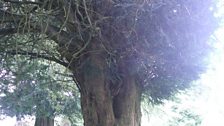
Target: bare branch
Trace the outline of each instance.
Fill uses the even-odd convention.
[[[3,29],[0,29],[0,35],[4,35],[3,36],[16,33],[17,31],[18,30],[14,28],[10,28],[6,29],[7,28]]]
[[[2,1],[11,3],[20,4],[32,4],[41,5],[41,3],[32,1],[23,1],[9,0],[4,0]]]
[[[49,56],[45,54],[41,54],[32,52],[20,51],[13,50],[11,51],[6,51],[6,54],[15,55],[21,55],[28,56],[32,58],[41,58],[46,60],[53,61],[57,63],[66,67],[68,66],[68,63],[67,63],[56,58],[51,56]]]

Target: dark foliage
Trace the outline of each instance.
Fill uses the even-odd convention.
[[[81,73],[79,68],[88,61],[89,55],[93,53],[100,54],[104,59],[107,64],[107,70],[106,70],[108,81],[111,81],[111,88],[119,90],[120,82],[125,74],[121,69],[128,69],[128,72],[135,76],[149,100],[154,103],[159,103],[163,99],[168,98],[179,90],[183,90],[188,87],[191,81],[197,79],[199,74],[207,67],[204,61],[205,57],[212,48],[208,40],[213,31],[216,27],[217,23],[213,15],[215,13],[211,9],[215,10],[215,3],[210,0],[171,0],[167,1],[161,0],[68,0],[36,0],[35,2],[25,1],[3,0],[0,4],[0,15],[4,18],[0,19],[0,32],[1,40],[5,39],[3,44],[1,43],[0,48],[2,52],[1,55],[17,55],[24,55],[27,51],[27,56],[33,58],[42,58],[53,61],[65,66],[74,72]],[[7,48],[11,38],[19,38],[24,35],[29,36],[26,40],[20,41],[13,41],[12,44],[16,48]]]
[[[72,115],[81,118],[79,100],[79,94],[74,84],[72,79],[69,75],[69,72],[64,72],[62,76],[59,71],[64,69],[64,68],[48,61],[44,60],[29,60],[24,56],[19,56],[15,57],[10,55],[7,59],[3,59],[1,63],[0,86],[0,106],[1,114],[13,117],[15,116],[20,119],[27,115],[34,115],[37,117],[49,117],[53,118],[58,115],[64,115],[70,118]],[[47,71],[50,74],[46,74]]]

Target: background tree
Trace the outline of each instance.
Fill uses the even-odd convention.
[[[67,67],[72,73],[75,81],[80,91],[82,112],[85,126],[139,126],[141,121],[140,102],[142,98],[146,98],[153,103],[160,103],[162,99],[167,99],[176,92],[189,87],[189,82],[197,78],[200,72],[205,69],[204,58],[211,47],[206,41],[215,28],[216,22],[210,7],[215,9],[214,3],[208,0],[191,0],[187,1],[183,0],[172,0],[168,1],[156,0],[58,0],[39,0],[31,1],[3,0],[1,4],[0,14],[2,18],[0,28],[1,39],[4,39],[4,43],[0,43],[3,54],[20,55],[25,55],[50,60]],[[8,48],[11,39],[19,38],[23,38],[22,43],[18,42],[13,43],[14,48]],[[46,120],[38,120],[45,122]]]
[[[0,106],[1,114],[13,117],[13,116],[17,116],[17,120],[21,120],[25,116],[35,116],[37,121],[43,118],[48,118],[53,124],[55,116],[62,115],[67,116],[68,119],[73,118],[74,114],[76,118],[81,118],[79,100],[79,94],[74,84],[72,79],[63,67],[45,60],[27,60],[27,58],[23,56],[17,56],[16,61],[9,59],[16,59],[12,56],[7,58],[7,61],[2,61],[1,67],[0,84],[0,91],[1,95],[0,100]],[[70,120],[76,125],[75,124],[74,120]],[[61,74],[60,71],[65,71]],[[46,72],[51,73],[46,75]],[[52,123],[47,125],[53,125]]]
[[[170,117],[168,123],[171,126],[176,126],[180,125],[187,126],[200,126],[202,123],[203,119],[203,115],[201,111],[200,110],[201,106],[199,105],[201,101],[200,100],[204,98],[206,93],[207,87],[202,84],[198,83],[200,82],[195,82],[192,87],[193,88],[188,89],[188,91],[183,91],[185,92],[180,93],[175,97],[174,97],[172,102],[168,102],[166,103],[171,104],[169,110],[171,114],[169,115],[174,115]],[[193,104],[194,103],[196,104]]]
[[[182,91],[174,96],[172,96],[172,100],[165,100],[164,103],[156,106],[151,105],[151,106],[147,105],[147,102],[142,102],[143,118],[143,126],[151,125],[164,126],[180,126],[178,125],[185,126],[199,126],[203,125],[203,123],[207,122],[205,121],[206,119],[204,118],[207,112],[205,111],[209,108],[203,108],[202,105],[207,103],[209,101],[204,100],[208,98],[208,92],[209,88],[203,84],[201,84],[201,79],[200,81],[194,82],[193,86],[187,90],[186,91]]]

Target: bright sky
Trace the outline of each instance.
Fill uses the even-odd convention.
[[[224,99],[223,101],[224,93],[224,25],[221,29],[220,27],[215,34],[216,38],[216,50],[211,56],[211,60],[210,69],[204,74],[203,74],[201,78],[197,83],[202,89],[201,93],[200,95],[191,93],[192,97],[188,95],[182,95],[180,96],[181,100],[182,100],[180,105],[178,105],[182,108],[190,109],[197,114],[201,115],[202,121],[202,122],[200,126],[224,126]],[[175,117],[175,113],[171,110],[171,107],[175,105],[174,102],[167,102],[164,106],[156,108],[155,110],[152,110],[152,115],[149,116],[143,115],[142,124],[143,122],[142,126],[155,126],[153,125],[160,126],[168,126],[167,121],[168,123],[169,119]]]
[[[16,120],[16,118],[7,118],[5,119],[0,121],[0,125],[3,126],[15,126]]]
[[[212,64],[214,67],[214,68],[210,70],[203,76],[202,77],[201,83],[207,85],[210,89],[209,95],[208,95],[207,99],[207,103],[204,104],[206,109],[207,109],[207,113],[205,114],[205,118],[202,126],[224,126],[224,107],[223,109],[224,103],[224,99],[223,101],[224,93],[224,27],[222,28],[221,28],[216,32],[217,42],[216,48],[217,52],[212,56],[213,58]]]

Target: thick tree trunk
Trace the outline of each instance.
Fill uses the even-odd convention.
[[[34,126],[54,126],[54,119],[53,119],[49,117],[38,117],[37,119],[36,117],[35,124]]]
[[[81,90],[81,103],[84,120],[84,125],[87,126],[114,126],[115,118],[114,118],[112,102],[112,98],[110,95],[108,86],[105,84],[106,80],[106,77],[104,73],[105,64],[100,56],[92,54],[89,59],[83,67],[84,68],[83,73],[82,83],[80,84]]]
[[[141,91],[137,84],[135,79],[133,76],[127,75],[125,77],[123,81],[124,81],[119,93],[113,100],[113,108],[116,120],[116,126],[140,126],[141,124],[141,111],[140,107],[141,95]]]
[[[84,126],[140,126],[141,111],[140,110],[140,102],[141,92],[139,86],[136,82],[134,75],[130,74],[125,65],[120,66],[121,70],[124,75],[122,75],[122,82],[121,86],[116,87],[116,94],[111,88],[112,85],[108,81],[109,75],[107,74],[108,66],[106,59],[108,54],[107,49],[107,45],[110,48],[114,48],[123,49],[119,46],[125,45],[126,41],[128,41],[126,37],[126,32],[132,31],[132,23],[126,23],[130,19],[128,18],[118,23],[112,19],[107,21],[107,24],[103,21],[99,25],[97,24],[100,28],[99,36],[93,34],[92,30],[90,28],[89,34],[91,34],[91,40],[84,40],[89,43],[88,47],[82,48],[77,51],[76,45],[76,41],[73,42],[73,44],[67,43],[73,41],[73,38],[69,40],[62,36],[56,37],[62,44],[66,43],[63,48],[69,46],[67,53],[63,52],[67,50],[59,50],[66,58],[69,62],[69,68],[73,71],[81,93],[81,102],[82,112],[84,120]],[[91,7],[95,11],[90,10],[93,23],[98,21],[98,16],[101,18],[99,15],[105,15],[105,17],[110,17],[118,18],[117,11],[110,12],[114,9],[112,0],[93,0],[91,3]],[[133,19],[135,19],[137,10],[134,8],[131,12],[135,12],[134,13]],[[115,34],[114,33],[120,25],[121,31]],[[79,54],[73,52],[79,52],[83,52],[77,58],[75,54]],[[143,0],[131,0],[142,3]],[[85,34],[83,30],[83,34],[88,38],[88,34]],[[116,27],[111,27],[112,25],[116,25]],[[131,21],[133,16],[130,16]],[[106,42],[103,42],[105,37]],[[123,13],[123,10],[119,10],[120,11]],[[96,30],[94,27],[94,32]],[[92,17],[96,16],[96,18]]]
[[[88,61],[83,66],[83,71],[82,75],[79,75],[79,79],[81,91],[81,102],[82,110],[84,121],[84,126],[140,126],[141,121],[140,120],[141,116],[140,105],[140,100],[141,94],[140,89],[136,83],[135,78],[127,72],[123,78],[122,85],[120,88],[119,92],[116,96],[112,96],[109,86],[109,84],[106,79],[107,77],[105,73],[106,64],[103,58],[99,55],[91,54]]]

